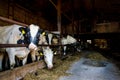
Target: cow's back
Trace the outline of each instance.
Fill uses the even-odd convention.
[[[8,43],[9,45],[9,41],[7,41],[11,38],[15,38],[14,37],[10,37],[14,34],[16,34],[17,29],[19,31],[18,29],[20,29],[18,28],[22,26],[16,25],[11,25],[9,26],[1,26],[0,29],[0,43],[3,44]]]

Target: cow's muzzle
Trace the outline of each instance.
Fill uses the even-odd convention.
[[[31,43],[30,43],[28,48],[31,50],[37,50],[37,46],[35,44]]]
[[[53,65],[49,65],[48,68],[48,69],[52,69],[53,67]]]

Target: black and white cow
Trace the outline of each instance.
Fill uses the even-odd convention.
[[[77,44],[77,40],[73,37],[69,35],[65,36],[67,37],[62,37],[61,42],[62,45],[67,45],[65,46],[63,46],[63,55],[66,55],[67,46],[69,46],[67,47],[72,46],[73,50],[76,45]],[[74,52],[75,51],[73,51],[73,52]]]
[[[53,67],[53,55],[54,57],[53,52],[49,46],[41,46],[39,47],[40,51],[42,51],[44,58],[44,60],[46,64],[48,69],[52,69]],[[48,45],[48,44],[45,34],[47,33],[43,32],[40,36],[39,44]],[[37,57],[40,57],[40,55],[37,55]],[[40,54],[42,52],[37,53]],[[38,59],[39,61],[39,58]]]
[[[66,35],[61,38],[61,40],[59,40],[60,38],[59,37],[61,36],[57,37],[54,38],[55,34],[49,33],[48,34],[48,42],[50,45],[56,43],[54,44],[58,44],[60,41],[62,45],[66,45],[67,46],[63,46],[63,55],[66,55],[66,52],[68,48],[72,48],[74,53],[75,49],[76,51],[81,52],[81,50],[80,46],[81,46],[77,40],[73,37],[69,35]],[[56,51],[54,51],[54,54],[56,54]]]
[[[20,59],[22,59],[22,64],[24,65],[26,63],[27,57],[31,50],[32,51],[33,51],[37,49],[37,45],[39,40],[40,33],[40,29],[39,26],[31,24],[29,27],[25,27],[18,25],[2,26],[0,28],[0,44],[29,44],[28,47],[17,47],[5,48],[6,52],[8,53],[8,57],[10,62],[10,68],[13,69],[15,65],[15,56],[19,58]],[[0,55],[1,56],[0,59],[1,57],[0,64],[0,70],[2,70],[2,61],[3,55]],[[30,54],[33,55],[35,54]],[[33,59],[34,61],[34,56]]]
[[[54,44],[58,44],[59,42],[59,37],[61,37],[57,34],[50,33],[46,33],[46,38],[47,36],[46,40],[47,38],[47,42],[49,45]]]
[[[47,41],[49,45],[53,45],[51,44],[55,45],[59,45],[60,40],[58,39],[60,38],[59,34],[47,33]],[[60,49],[59,48],[61,47],[57,46],[51,46],[51,47],[53,51],[54,55],[56,55]]]
[[[48,43],[46,37],[46,32],[45,31],[41,29],[41,32],[39,37],[38,48],[39,49],[33,50],[32,50],[28,56],[28,63],[31,63],[31,57],[33,57],[32,60],[33,61],[35,61],[44,60],[44,61],[46,64],[48,69],[52,69],[53,67],[53,57],[54,57],[52,49],[48,46],[39,46],[40,45],[48,45]],[[31,56],[31,55],[32,55],[33,56]]]

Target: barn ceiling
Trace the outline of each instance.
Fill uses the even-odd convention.
[[[104,21],[102,20],[111,21],[119,21],[120,19],[120,0],[61,0],[61,4],[62,18],[62,23],[65,24],[69,23],[70,22],[74,19],[74,20],[78,20],[93,19],[95,18],[100,22]],[[49,21],[53,23],[56,23],[57,19],[57,11],[53,4],[50,2],[53,2],[56,6],[57,4],[57,0],[15,0],[16,3],[28,9],[34,13],[41,13],[41,15]]]

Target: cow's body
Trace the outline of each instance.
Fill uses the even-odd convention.
[[[78,42],[77,41],[77,40],[71,36],[69,35],[66,36],[68,37],[62,37],[61,42],[62,45],[70,45]],[[67,46],[64,46],[63,49],[63,55],[66,55],[66,52]]]
[[[36,37],[36,33],[38,33],[39,27],[35,25],[30,25],[27,29],[29,30],[24,31],[26,30],[22,30],[26,28],[24,27],[23,29],[23,26],[17,25],[12,25],[10,26],[6,26],[0,27],[0,44],[19,44],[17,43],[22,44],[27,44],[25,43],[29,44],[28,48],[26,47],[17,47],[5,48],[7,53],[8,53],[8,57],[10,61],[10,68],[13,69],[15,64],[15,56],[19,58],[20,59],[22,59],[23,63],[22,61],[23,65],[26,63],[27,57],[30,51],[33,50],[37,49],[37,47],[35,43],[36,41],[36,39],[34,41],[34,37],[35,39]],[[31,28],[37,29],[35,33],[35,34],[31,31]],[[2,69],[2,64],[0,64],[1,65],[0,69]],[[32,35],[33,33],[34,35]]]

